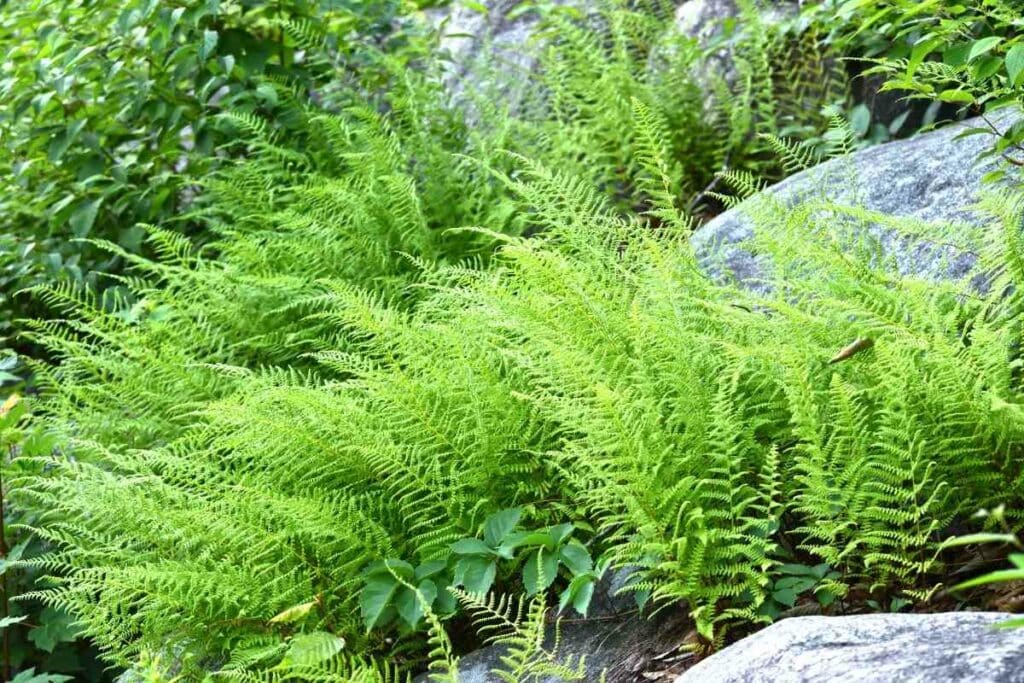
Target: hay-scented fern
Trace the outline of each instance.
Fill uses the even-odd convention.
[[[1013,356],[1019,325],[1019,207],[1008,198],[989,201],[990,225],[961,237],[989,284],[978,292],[968,281],[937,283],[901,274],[883,259],[865,225],[876,221],[919,238],[923,227],[812,199],[800,207],[751,206],[759,231],[755,246],[772,264],[760,294],[705,276],[688,246],[689,175],[671,140],[673,120],[643,80],[606,120],[570,90],[550,90],[578,125],[545,147],[551,128],[497,107],[480,110],[480,127],[467,129],[428,76],[396,79],[385,116],[358,102],[335,116],[292,110],[311,144],[293,145],[250,115],[234,118],[255,140],[252,159],[207,181],[213,201],[203,215],[219,239],[201,249],[168,231],[150,230],[156,260],[132,257],[123,301],[102,301],[69,285],[39,290],[64,319],[37,324],[35,338],[63,362],[42,368],[41,422],[64,446],[18,482],[19,502],[41,512],[37,533],[56,549],[34,565],[54,577],[33,596],[74,614],[115,663],[169,657],[192,679],[213,668],[253,681],[318,675],[395,677],[433,665],[438,678],[456,679],[458,651],[422,567],[458,567],[460,540],[487,538],[488,519],[517,508],[525,529],[593,528],[586,547],[594,559],[635,570],[629,588],[661,605],[685,600],[705,638],[716,641],[732,622],[767,620],[788,597],[794,566],[829,567],[812,585],[845,602],[858,595],[922,597],[941,569],[936,547],[951,522],[977,509],[1020,498],[1016,461],[1023,429]],[[394,591],[427,635],[386,619],[365,628],[365,589],[379,562],[413,570],[394,573]],[[495,563],[493,583],[500,592],[552,585],[564,595],[582,572],[551,570],[547,543],[535,546],[536,577],[522,565]],[[588,145],[623,120],[622,147],[587,158]],[[763,136],[756,144],[783,153],[782,169],[801,166],[800,150]],[[632,25],[613,14],[596,28],[614,47]],[[728,178],[753,188],[757,178],[740,168]],[[830,363],[861,338],[871,342]],[[608,43],[584,37],[600,53]],[[625,48],[615,59],[637,63]]]
[[[633,590],[650,590],[656,602],[686,600],[706,637],[714,638],[728,622],[765,618],[763,607],[793,564],[829,564],[829,591],[922,597],[940,570],[936,548],[952,520],[1020,497],[1016,459],[1024,432],[1012,358],[1019,329],[1017,203],[998,200],[991,224],[963,238],[981,254],[978,269],[991,279],[982,293],[966,282],[934,282],[900,274],[881,259],[863,225],[876,217],[813,200],[785,211],[766,203],[752,209],[761,227],[756,247],[771,258],[768,293],[756,294],[704,276],[680,233],[622,219],[588,185],[524,162],[516,176],[502,181],[547,231],[542,238],[509,237],[489,271],[439,270],[427,277],[435,292],[410,311],[328,280],[309,314],[316,352],[305,369],[205,367],[230,378],[217,400],[194,402],[172,431],[138,449],[114,430],[93,428],[96,408],[66,398],[73,391],[86,396],[124,362],[140,330],[163,331],[158,320],[57,343],[99,373],[67,379],[48,399],[49,424],[63,430],[75,459],[51,459],[52,475],[33,479],[21,494],[46,514],[38,532],[59,548],[40,564],[58,579],[38,597],[72,611],[117,661],[128,662],[140,652],[186,648],[197,666],[214,666],[237,647],[273,649],[261,666],[276,667],[294,634],[324,632],[344,639],[349,652],[389,656],[384,633],[366,632],[358,616],[363,569],[378,559],[401,558],[413,565],[449,557],[455,540],[477,536],[488,514],[517,505],[531,524],[550,524],[581,515],[598,531],[598,549],[615,565],[637,568]],[[193,287],[202,287],[206,269],[219,276],[224,263],[199,260],[186,269]],[[124,397],[105,422],[128,417],[147,400]],[[842,362],[828,362],[857,338],[875,342]],[[244,307],[252,280],[236,276],[237,294],[220,298]],[[397,663],[427,655],[406,638]],[[282,623],[278,615],[312,602],[299,619]],[[179,316],[206,317],[184,299]]]

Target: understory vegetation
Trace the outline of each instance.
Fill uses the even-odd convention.
[[[428,3],[181,3],[147,49],[173,42],[203,89],[226,87],[224,105],[193,102],[199,91],[174,80],[188,106],[154,129],[149,113],[124,129],[124,111],[33,128],[22,115],[45,115],[53,98],[6,110],[0,124],[24,136],[4,153],[41,155],[42,131],[58,131],[48,172],[22,158],[2,201],[30,214],[6,256],[27,269],[10,277],[38,317],[16,322],[30,384],[0,409],[6,536],[0,531],[5,676],[19,681],[102,680],[95,657],[142,680],[342,681],[458,680],[458,658],[487,641],[508,648],[500,680],[597,680],[544,636],[557,614],[586,614],[593,595],[613,572],[647,612],[684,604],[697,632],[685,645],[703,653],[809,603],[826,614],[921,606],[949,590],[962,551],[948,540],[967,531],[1013,533],[1023,495],[1024,404],[1020,351],[1024,306],[1023,199],[1013,173],[1020,126],[985,131],[1003,164],[965,224],[926,224],[836,203],[821,192],[787,204],[756,192],[767,184],[878,140],[851,93],[852,59],[865,59],[896,88],[953,105],[952,118],[1019,105],[1024,59],[1006,1],[955,12],[924,2],[822,2],[775,24],[750,0],[720,40],[706,45],[671,29],[674,3],[607,1],[583,9],[532,5],[531,81],[514,101],[502,95],[510,66],[482,57],[459,82],[446,43],[415,14]],[[732,278],[727,264],[698,257],[688,238],[708,218],[741,202],[756,230],[744,247],[763,257],[758,286]],[[160,130],[137,177],[107,185],[57,162],[68,153],[98,174],[124,150],[78,121],[103,123],[111,136]],[[932,242],[974,264],[957,280],[907,272],[885,254],[894,237]],[[43,233],[93,265],[58,277],[46,276],[21,251]],[[75,664],[48,663],[37,652],[12,660],[8,648],[28,637],[40,648],[83,636],[97,649]],[[243,42],[268,35],[280,46],[244,68],[216,48],[228,33]],[[160,175],[182,152],[172,140],[201,122],[211,139],[188,151],[188,167]],[[103,51],[71,32],[60,37],[88,55],[68,58],[67,68]],[[136,33],[160,2],[140,5],[123,23]],[[894,36],[920,47],[884,55],[876,45]],[[123,94],[126,87],[102,70],[85,78]],[[3,6],[6,28],[29,18]],[[850,28],[869,15],[886,31]],[[20,13],[53,6],[16,1]]]

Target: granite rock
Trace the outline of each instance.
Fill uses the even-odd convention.
[[[783,620],[730,646],[702,661],[677,678],[675,683],[795,683],[829,681],[849,683],[1005,683],[1024,682],[1024,629],[997,629],[992,627],[1009,616],[1001,613],[950,612],[935,614],[872,614],[838,617],[800,617]]]
[[[769,188],[737,207],[720,214],[694,233],[691,243],[705,271],[721,279],[735,278],[739,282],[753,286],[764,271],[764,261],[742,246],[752,236],[754,228],[749,209],[767,197],[783,208],[808,199],[826,199],[832,202],[860,207],[892,216],[946,224],[982,225],[985,217],[972,208],[977,202],[983,175],[995,168],[995,162],[978,163],[978,155],[992,144],[993,138],[987,135],[978,135],[957,139],[966,126],[982,126],[980,121],[966,121],[907,139],[879,145],[819,165],[792,176]],[[946,247],[924,241],[910,241],[891,232],[878,229],[876,235],[888,257],[894,258],[901,274],[956,279],[968,274],[976,261],[968,254],[955,253]]]

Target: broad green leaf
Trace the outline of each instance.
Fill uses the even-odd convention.
[[[424,613],[422,601],[428,606],[432,605],[437,595],[437,589],[434,583],[428,579],[420,583],[417,589],[419,593],[407,587],[403,587],[396,597],[395,604],[399,615],[409,626],[414,627],[418,624]]]
[[[804,592],[816,585],[817,581],[815,577],[804,576],[802,577],[785,577],[775,582],[774,587],[777,590],[791,590],[799,594]]]
[[[992,76],[998,72],[1003,65],[1003,59],[998,56],[985,56],[974,64],[971,69],[971,76],[977,81],[982,81]]]
[[[548,531],[535,531],[533,532],[524,532],[511,535],[504,545],[508,547],[536,547],[540,546],[554,548],[557,542]]]
[[[456,566],[456,585],[462,585],[471,593],[485,593],[490,590],[496,576],[496,562],[488,557],[476,556],[467,556],[459,560]]]
[[[570,603],[581,616],[586,616],[593,595],[596,582],[594,575],[589,575],[576,577],[572,580],[567,588],[560,594],[559,603],[559,612],[563,611]]]
[[[65,612],[48,606],[39,614],[39,625],[29,631],[28,637],[39,648],[48,652],[52,652],[58,643],[75,641],[82,631],[73,618]]]
[[[69,218],[69,223],[76,237],[84,237],[88,235],[93,226],[100,206],[103,200],[101,197],[96,199],[83,201],[73,210]]]
[[[573,608],[582,616],[586,617],[595,589],[595,581],[589,580],[580,587],[573,598]]]
[[[1010,48],[1006,53],[1004,61],[1011,85],[1015,85],[1019,84],[1021,75],[1024,71],[1024,43],[1017,43]]]
[[[815,590],[814,594],[817,600],[822,607],[828,607],[835,601],[838,596],[833,590],[827,587],[820,587]]]
[[[554,581],[557,576],[558,562],[558,555],[553,551],[541,547],[536,552],[529,555],[523,567],[523,583],[528,595],[532,595],[538,592],[546,590]]]
[[[858,137],[864,137],[870,128],[871,120],[871,113],[867,106],[863,104],[859,104],[852,110],[850,118],[850,123],[853,130]]]
[[[495,554],[495,550],[491,547],[479,539],[468,538],[466,539],[461,539],[452,544],[451,548],[454,553],[460,555],[491,555]]]
[[[969,104],[974,102],[974,97],[970,92],[960,89],[950,89],[941,92],[939,95],[939,99],[944,102],[955,103],[962,103]]]
[[[444,571],[447,567],[447,562],[440,560],[433,560],[422,564],[415,569],[414,578],[417,582],[425,578],[432,577]]]
[[[499,511],[486,519],[484,527],[484,539],[487,544],[492,547],[496,547],[504,540],[507,535],[513,531],[519,520],[522,512],[520,508],[512,508]]]
[[[546,530],[551,536],[553,538],[556,545],[561,543],[572,534],[574,527],[571,523],[565,523],[563,524],[555,525],[550,527]]]
[[[1002,40],[1002,36],[990,36],[976,41],[972,44],[966,61],[970,62],[994,49]]]
[[[10,683],[63,683],[67,681],[72,681],[74,677],[60,674],[44,673],[36,674],[34,666],[19,673],[11,679]]]
[[[364,576],[378,575],[382,575],[390,577],[397,575],[406,580],[414,579],[415,571],[412,565],[405,561],[392,558],[382,561],[375,562],[365,570]]]
[[[367,630],[372,629],[383,623],[385,615],[400,585],[395,578],[389,575],[373,575],[367,581],[360,594],[360,604],[362,617]]]
[[[581,574],[589,572],[593,569],[593,562],[589,552],[582,544],[576,543],[568,543],[560,549],[559,554],[562,563],[574,574]]]
[[[439,615],[448,615],[453,613],[457,610],[458,606],[457,600],[454,594],[448,587],[441,587],[435,600],[434,607],[434,611]]]
[[[206,30],[203,32],[202,41],[198,53],[199,58],[202,60],[206,60],[214,51],[218,43],[218,32],[211,30]]]
[[[921,38],[914,46],[908,63],[906,72],[908,76],[912,76],[918,67],[928,55],[935,51],[940,46],[945,42],[945,38],[941,36],[935,36],[930,34]]]
[[[4,629],[12,625],[21,623],[27,619],[27,615],[22,615],[15,617],[6,617],[0,618],[0,630]]]
[[[264,106],[271,107],[275,107],[278,103],[278,96],[277,91],[270,83],[262,83],[257,86],[255,91],[256,95],[262,102]]]
[[[777,590],[772,593],[772,598],[777,602],[788,607],[793,607],[798,596],[797,591],[787,588],[785,589]]]
[[[823,579],[830,571],[830,565],[827,563],[821,563],[811,568],[811,574],[819,579]]]
[[[48,149],[47,157],[51,163],[56,163],[61,159],[73,141],[64,131],[55,135],[51,140]]]
[[[786,563],[778,566],[777,569],[778,573],[787,575],[798,576],[817,576],[815,568],[804,564]]]
[[[316,631],[297,635],[291,639],[289,648],[285,658],[290,665],[296,667],[311,667],[331,658],[343,650],[346,642],[341,638],[328,632]]]

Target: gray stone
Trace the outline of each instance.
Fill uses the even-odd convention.
[[[980,226],[985,218],[971,207],[976,204],[983,174],[995,168],[995,162],[977,163],[977,156],[994,142],[992,136],[976,135],[956,140],[966,126],[984,126],[979,120],[971,120],[907,139],[876,146],[819,165],[786,179],[735,208],[721,214],[696,231],[690,241],[705,271],[721,279],[733,278],[755,290],[764,271],[764,261],[741,245],[754,234],[750,210],[768,200],[776,203],[781,211],[808,199],[826,199],[834,203],[857,206],[889,215],[939,223]],[[937,278],[958,278],[968,274],[975,261],[971,256],[925,240],[911,241],[891,231],[872,228],[887,256],[894,257],[901,273]],[[1010,119],[1004,116],[996,124],[1004,127]]]
[[[996,629],[992,626],[1010,616],[1000,613],[953,612],[937,614],[877,614],[836,617],[800,617],[783,620],[730,646],[700,662],[676,679],[676,683],[788,683],[830,681],[849,683],[1012,683],[1024,681],[1024,629]]]
[[[725,21],[739,18],[740,12],[735,0],[686,0],[677,7],[675,19],[676,28],[681,32],[696,39],[699,44],[706,47],[722,34]],[[799,8],[798,3],[783,1],[767,4],[761,10],[761,20],[768,24],[775,24],[795,15]]]
[[[695,39],[700,47],[706,49],[719,42],[724,34],[726,21],[739,20],[741,12],[734,0],[687,0],[678,5],[675,17],[675,29],[681,34]],[[742,24],[736,24],[736,31],[731,38],[722,42],[721,47],[709,55],[706,61],[701,64],[696,75],[698,81],[708,91],[715,77],[720,77],[731,87],[735,84],[736,74],[732,52],[733,45],[741,34]],[[796,3],[783,1],[764,5],[761,9],[760,18],[764,25],[772,26],[794,16],[800,10]]]
[[[537,55],[531,38],[538,22],[534,12],[516,12],[523,0],[486,0],[480,4],[487,8],[486,14],[456,2],[450,8],[432,11],[428,16],[442,31],[440,47],[450,60],[445,78],[450,89],[457,95],[467,89],[497,89],[505,100],[514,104],[522,98],[522,91],[529,81],[528,74],[536,65]],[[553,0],[555,5],[586,5],[585,0]]]

